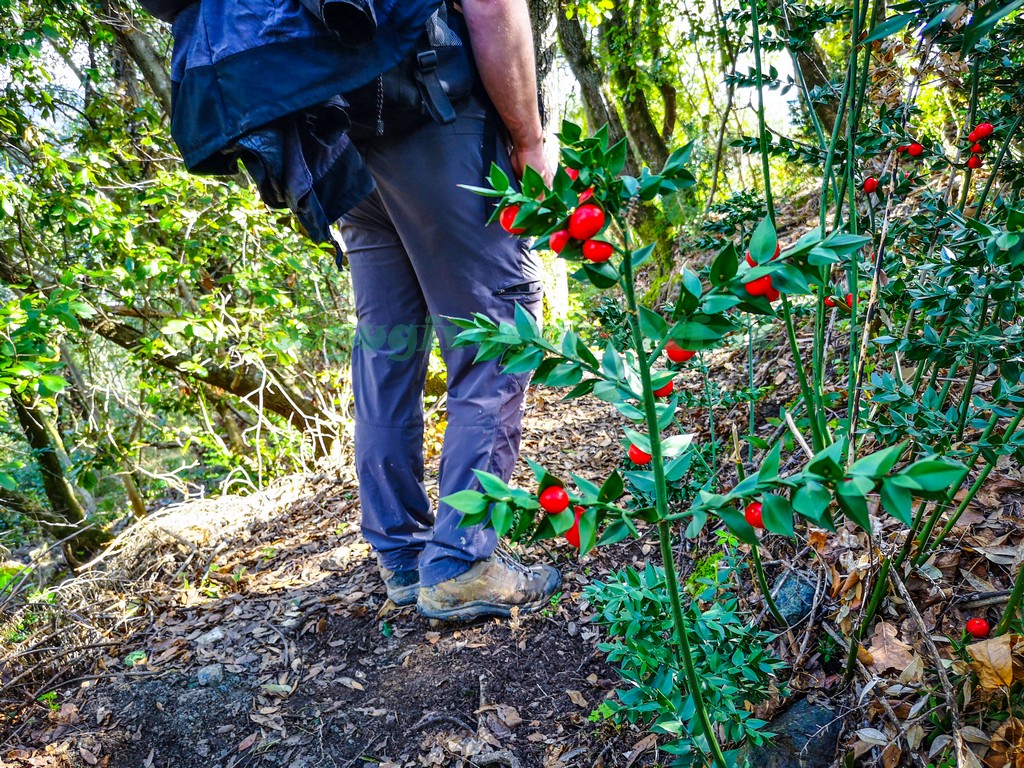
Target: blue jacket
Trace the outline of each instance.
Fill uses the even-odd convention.
[[[438,8],[439,0],[373,0],[368,12],[377,28],[371,39],[351,40],[353,30],[366,37],[366,28],[353,24],[351,14],[336,12],[339,6],[370,5],[370,0],[181,0],[141,0],[158,17],[173,21],[172,90],[171,130],[188,170],[203,174],[234,174],[240,158],[258,183],[265,202],[273,207],[290,207],[314,241],[332,241],[329,226],[373,189],[373,183],[347,136],[344,94],[361,86],[398,63],[422,35],[427,18]]]

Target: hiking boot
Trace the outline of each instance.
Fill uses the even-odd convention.
[[[419,590],[419,574],[417,570],[408,570],[392,571],[380,565],[378,569],[385,586],[388,596],[396,606],[407,606],[416,603]]]
[[[428,618],[466,621],[484,617],[509,617],[514,607],[525,613],[536,611],[548,603],[550,597],[561,585],[561,574],[553,567],[542,564],[527,566],[499,548],[486,560],[476,562],[467,572],[436,585],[420,589],[417,607],[419,613]]]

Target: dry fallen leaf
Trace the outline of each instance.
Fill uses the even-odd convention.
[[[582,708],[589,708],[589,704],[583,695],[579,691],[573,690],[566,690],[567,695],[573,703]]]
[[[510,728],[515,728],[523,722],[518,712],[514,707],[508,705],[498,704],[497,709],[498,717]]]
[[[255,732],[239,742],[237,749],[238,752],[243,752],[251,747],[259,740],[260,736],[259,732]]]
[[[84,762],[85,762],[89,765],[96,765],[99,761],[97,757],[90,751],[83,747],[79,747],[79,752]]]
[[[896,626],[881,620],[876,626],[875,631],[870,640],[870,645],[868,649],[872,658],[868,665],[872,671],[880,674],[890,670],[902,670],[910,666],[913,661],[912,648],[898,638],[898,630]]]
[[[626,768],[630,768],[643,753],[656,746],[657,742],[657,735],[652,733],[643,738],[634,745],[628,756],[626,764]]]
[[[978,675],[981,688],[991,691],[1012,685],[1016,680],[1024,680],[1024,662],[1014,663],[1014,649],[1022,636],[1008,634],[971,644],[967,649],[974,661],[971,666]]]
[[[1011,717],[1000,726],[992,737],[990,753],[985,757],[984,761],[988,768],[1024,768],[1024,722],[1016,718]]]

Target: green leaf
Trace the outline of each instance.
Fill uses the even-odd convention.
[[[488,180],[491,186],[497,191],[504,193],[510,188],[510,181],[507,175],[496,163],[492,162]]]
[[[889,18],[877,25],[872,33],[861,41],[860,45],[868,45],[872,42],[879,40],[896,33],[900,31],[917,18],[916,14],[908,13]]]
[[[546,516],[556,534],[562,535],[572,528],[575,523],[575,513],[571,507],[560,513]]]
[[[445,497],[440,500],[443,503],[447,504],[464,515],[476,514],[484,512],[487,508],[490,502],[482,493],[472,490],[463,490]]]
[[[520,337],[525,341],[534,341],[542,337],[541,331],[534,316],[523,308],[522,304],[516,303],[515,308],[515,327]]]
[[[644,306],[640,306],[638,316],[641,331],[644,336],[656,342],[660,342],[664,338],[667,333],[669,328],[668,323],[662,316]]]
[[[971,51],[983,37],[989,34],[998,22],[1006,16],[1024,6],[1024,0],[1017,0],[1001,6],[997,0],[989,3],[976,10],[964,33],[961,51],[966,54]]]
[[[628,524],[625,520],[617,520],[606,526],[597,544],[603,546],[611,545],[619,542],[630,536],[632,532]]]
[[[774,256],[778,243],[776,231],[770,216],[766,216],[758,225],[752,234],[749,246],[749,251],[753,260],[759,265],[767,264]]]
[[[798,514],[816,524],[820,525],[825,518],[832,498],[830,491],[821,484],[813,480],[808,480],[805,484],[798,488],[792,496],[792,506]]]
[[[606,346],[602,360],[602,371],[610,378],[616,380],[622,380],[625,375],[625,366],[621,355],[610,341]]]
[[[624,492],[624,483],[622,477],[618,471],[613,471],[603,484],[598,495],[598,501],[604,503],[611,503],[621,497]]]
[[[632,252],[631,260],[631,264],[634,270],[649,260],[655,249],[655,244],[651,244],[638,249]]]
[[[610,176],[617,176],[622,173],[627,159],[628,145],[626,138],[622,138],[614,145],[609,150],[605,162],[605,166]]]
[[[832,481],[839,481],[846,475],[843,466],[843,458],[846,448],[846,440],[842,439],[821,451],[807,464],[807,471]]]
[[[685,434],[681,435],[673,435],[662,440],[661,444],[663,456],[668,457],[673,457],[682,453],[688,449],[692,443],[693,438],[693,434]]]
[[[501,498],[509,495],[511,490],[507,484],[500,478],[483,470],[475,469],[473,471],[484,492],[490,496]]]
[[[721,518],[732,533],[743,542],[755,546],[759,546],[759,539],[755,531],[747,522],[744,515],[731,507],[723,507],[716,510],[717,515]]]
[[[676,482],[682,479],[688,471],[692,461],[693,455],[689,452],[684,452],[673,459],[665,466],[665,477],[668,482]]]
[[[857,460],[850,468],[850,473],[862,475],[876,479],[880,479],[889,473],[899,460],[908,443],[904,442],[897,445],[881,450]]]
[[[780,439],[765,458],[758,472],[758,481],[766,483],[770,482],[778,478],[781,460],[782,441]]]
[[[596,511],[592,509],[588,509],[581,517],[579,522],[580,540],[580,554],[583,555],[593,549],[596,544]]]
[[[788,500],[784,497],[772,494],[765,494],[762,499],[763,522],[769,531],[790,537],[795,536],[793,516],[793,510]]]
[[[881,484],[880,496],[883,508],[892,516],[902,522],[909,528],[912,524],[912,492],[908,489],[897,485],[887,478]]]
[[[909,489],[916,496],[927,498],[938,498],[946,495],[948,490],[959,488],[967,472],[966,467],[959,463],[946,458],[924,458],[905,468],[891,478],[892,482],[901,487]]]
[[[503,502],[498,502],[493,505],[491,511],[491,523],[496,532],[499,537],[505,536],[513,524],[515,516],[513,511],[507,503]]]
[[[836,494],[836,498],[843,513],[853,522],[866,532],[871,533],[870,517],[865,496],[854,481],[839,483]]]
[[[709,278],[712,285],[719,286],[725,285],[737,274],[739,263],[737,251],[734,244],[730,242],[719,253],[712,262],[709,272]]]

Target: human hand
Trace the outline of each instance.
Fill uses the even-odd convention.
[[[547,158],[543,141],[526,145],[519,145],[514,147],[511,153],[511,163],[517,179],[521,180],[526,166],[528,165],[540,174],[546,185],[551,186],[554,174],[554,168]]]

